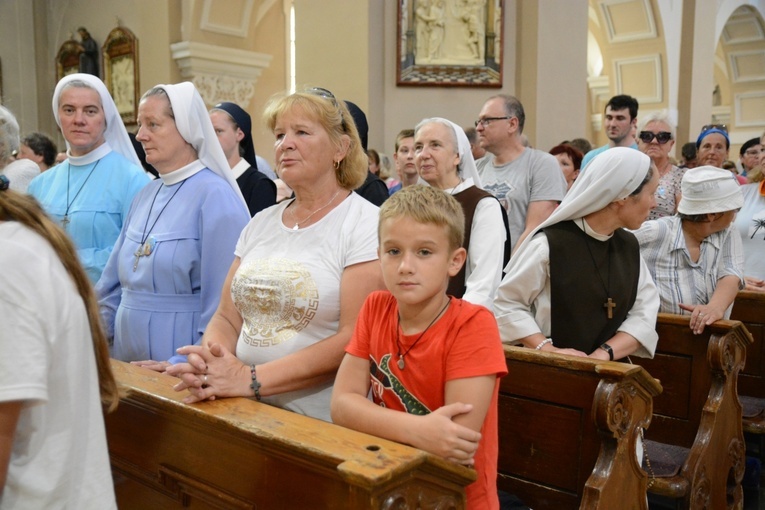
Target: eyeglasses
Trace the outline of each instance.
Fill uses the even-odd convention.
[[[645,144],[651,143],[654,138],[656,139],[658,143],[662,145],[667,143],[672,139],[672,135],[670,132],[662,131],[655,133],[648,131],[641,131],[638,136],[642,142],[647,143]]]
[[[708,124],[701,127],[701,133],[713,129],[717,129],[727,133],[728,131],[727,125],[723,124]]]
[[[330,100],[337,109],[340,114],[341,118],[341,124],[344,131],[346,131],[346,127],[345,120],[343,116],[342,111],[335,97],[332,92],[324,88],[318,87],[314,87],[307,90],[308,93]]]
[[[504,116],[502,117],[488,117],[480,119],[474,122],[475,127],[479,127],[477,126],[482,125],[485,127],[488,126],[491,122],[499,120],[508,120],[514,117],[510,116]]]

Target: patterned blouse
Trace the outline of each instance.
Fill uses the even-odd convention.
[[[648,220],[654,220],[662,217],[674,215],[676,211],[676,196],[680,195],[681,191],[681,181],[686,169],[672,165],[670,170],[663,176],[660,179],[659,185],[655,193],[656,203],[656,207],[649,212]]]

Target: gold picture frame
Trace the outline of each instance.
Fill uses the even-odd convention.
[[[502,87],[502,44],[504,0],[398,0],[397,77],[397,86],[408,86],[492,87],[497,88]]]
[[[79,72],[79,68],[80,54],[84,53],[84,48],[80,43],[73,39],[69,39],[62,44],[56,56],[56,75],[57,81],[61,80],[64,76]]]
[[[137,109],[139,97],[139,75],[138,40],[130,30],[120,26],[110,32],[102,47],[104,75],[104,82],[112,97],[123,122],[127,125],[136,123],[137,117]]]

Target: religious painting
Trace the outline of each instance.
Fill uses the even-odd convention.
[[[138,41],[132,32],[124,27],[117,27],[110,32],[102,48],[104,67],[104,81],[115,102],[118,111],[125,124],[135,124],[137,117],[137,108],[139,97]]]
[[[70,74],[77,73],[79,72],[80,60],[80,56],[84,51],[83,46],[71,37],[61,45],[56,57],[56,73],[57,81]]]
[[[504,0],[398,0],[397,75],[397,86],[410,86],[502,87],[502,45]]]

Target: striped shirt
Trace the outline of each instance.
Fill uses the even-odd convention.
[[[640,244],[641,253],[648,266],[659,291],[661,312],[677,314],[689,313],[682,311],[678,304],[707,304],[715,290],[719,279],[729,275],[734,275],[740,279],[740,287],[743,288],[743,253],[740,235],[730,226],[705,238],[701,244],[698,262],[692,261],[683,236],[682,221],[678,215],[645,222],[640,229],[634,232]],[[732,306],[726,312],[724,318],[729,318]]]

